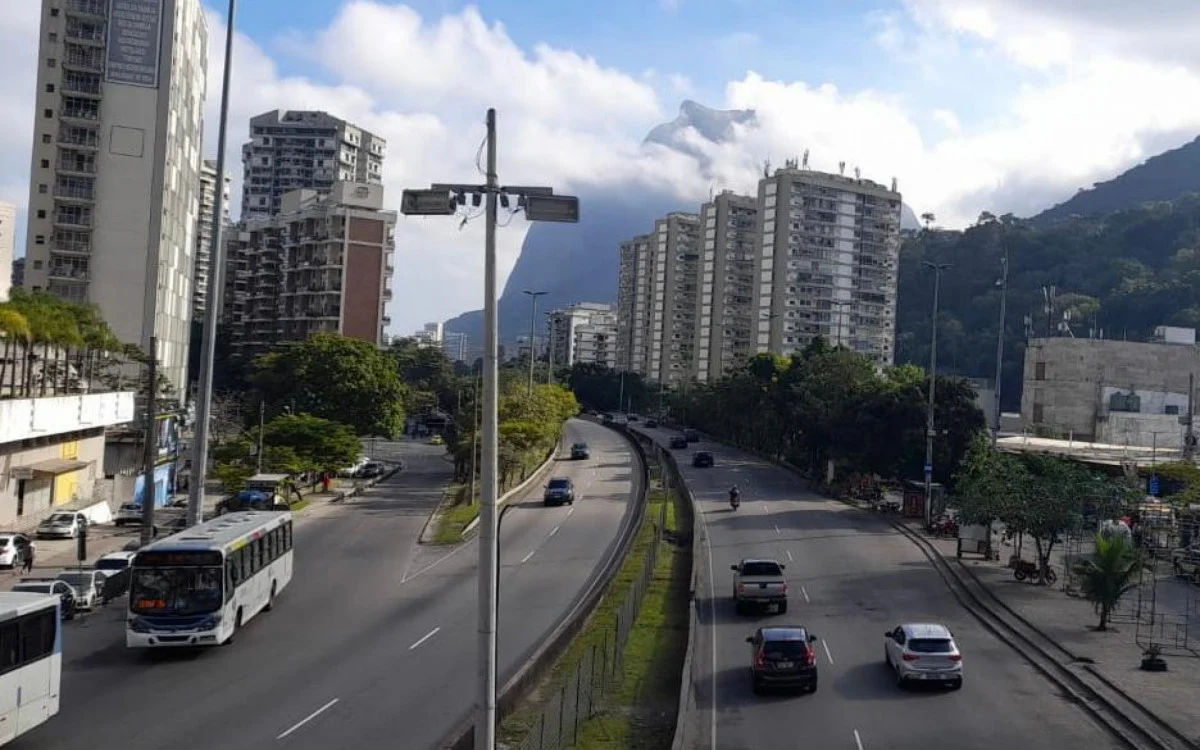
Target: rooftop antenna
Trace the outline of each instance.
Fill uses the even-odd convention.
[[[898,183],[897,178],[893,177],[891,180],[891,192],[898,192]]]
[[[802,160],[802,168],[806,170],[809,168],[809,157],[810,151],[806,148],[803,153]]]
[[[859,167],[855,167],[854,169],[855,179],[857,180],[861,180],[861,171]]]
[[[839,164],[839,174],[843,176],[844,176],[845,168],[845,161],[840,161]]]
[[[770,171],[771,165],[769,157],[763,162],[763,174],[764,178],[770,177]]]

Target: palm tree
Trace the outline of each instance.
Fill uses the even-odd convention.
[[[0,394],[3,393],[7,363],[13,360],[12,375],[13,382],[11,387],[12,395],[16,393],[16,374],[18,370],[15,364],[19,349],[19,356],[24,358],[28,349],[31,332],[29,321],[11,302],[0,303],[0,336],[4,341],[3,354],[0,358]]]
[[[1094,606],[1100,618],[1096,630],[1106,631],[1110,615],[1123,596],[1136,587],[1144,562],[1127,535],[1117,534],[1097,534],[1095,541],[1095,550],[1090,558],[1077,564],[1074,571],[1078,577],[1081,592]]]
[[[39,395],[46,395],[48,389],[55,393],[73,391],[71,368],[74,357],[77,380],[86,379],[83,364],[91,362],[101,352],[118,350],[122,346],[93,305],[70,302],[44,292],[29,292],[14,289],[11,301],[0,306],[0,334],[5,340],[5,359],[11,359],[18,340],[21,344],[19,353],[25,364],[20,388],[16,388],[17,368],[13,368],[11,395],[31,396],[34,387],[33,360],[41,359]],[[40,346],[42,352],[36,357],[32,350],[35,344]],[[0,375],[4,372],[0,362]]]

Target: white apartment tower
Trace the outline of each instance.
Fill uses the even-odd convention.
[[[275,214],[280,211],[284,194],[294,190],[307,189],[328,193],[336,181],[382,185],[382,163],[386,153],[386,140],[325,112],[274,110],[251,118],[250,124],[251,141],[243,145],[242,153],[244,178],[241,219]]]
[[[565,308],[553,311],[549,314],[550,342],[553,363],[557,366],[572,366],[576,364],[597,364],[612,368],[617,367],[617,315],[613,305],[601,303],[576,303]]]
[[[700,293],[700,219],[696,214],[673,212],[656,221],[652,236],[650,334],[648,377],[652,380],[671,386],[682,384],[695,375]]]
[[[758,205],[755,198],[724,191],[701,208],[703,239],[701,279],[701,306],[697,329],[698,358],[695,377],[702,382],[718,380],[755,354],[754,270],[758,247]]]
[[[192,306],[192,279],[202,142],[202,113],[206,90],[207,28],[201,0],[42,0],[24,287],[95,304],[121,340],[149,350],[151,337],[157,337],[157,354],[162,371],[183,399]]]
[[[757,254],[756,273],[757,351],[789,355],[802,349],[817,336],[867,356],[880,365],[891,365],[894,357],[901,194],[869,180],[810,171],[792,161],[759,182],[761,252]]]
[[[215,226],[214,222],[216,197],[217,173],[215,160],[206,159],[202,163],[200,173],[200,184],[196,239],[195,266],[193,277],[193,321],[203,321],[210,286],[211,263]],[[230,223],[230,209],[231,181],[228,174],[224,178],[223,199],[223,224],[227,227]]]
[[[15,208],[11,203],[0,201],[0,303],[9,299],[10,281],[15,274],[14,268],[15,242],[15,228],[16,212]]]
[[[618,325],[616,349],[616,367],[621,370],[636,373],[644,376],[648,374],[649,360],[651,292],[652,254],[652,235],[641,235],[621,244],[620,249],[617,311]]]

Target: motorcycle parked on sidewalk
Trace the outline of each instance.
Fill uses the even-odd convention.
[[[1046,566],[1044,575],[1038,563],[1024,560],[1017,560],[1012,563],[1015,579],[1019,581],[1024,581],[1028,579],[1034,585],[1044,583],[1048,585],[1053,585],[1057,580],[1057,575],[1052,567]]]

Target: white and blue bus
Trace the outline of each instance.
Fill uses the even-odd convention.
[[[293,525],[291,513],[244,511],[223,515],[140,549],[131,563],[129,610],[126,626],[127,647],[190,647],[222,644],[232,639],[237,630],[258,612],[271,609],[275,598],[291,580],[293,567]]]
[[[62,660],[60,596],[37,593],[0,592],[0,745],[5,744],[45,722],[59,711]]]

